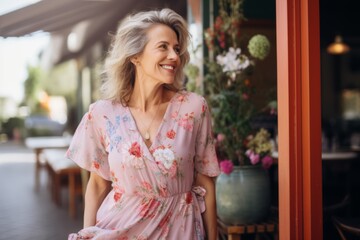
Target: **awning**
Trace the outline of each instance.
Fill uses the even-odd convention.
[[[27,35],[38,31],[51,32],[51,42],[49,51],[51,51],[51,65],[61,62],[84,52],[96,42],[108,37],[108,32],[114,32],[118,23],[125,15],[136,10],[141,10],[168,7],[175,10],[182,16],[186,17],[186,1],[146,0],[61,0],[44,0],[0,16],[0,37],[17,37]],[[69,51],[66,43],[68,36],[72,31],[76,33],[77,37],[80,42],[76,49]]]
[[[75,0],[44,0],[39,2],[0,16],[0,36],[5,37],[15,37],[22,36],[39,31],[54,32],[63,30],[81,21],[92,18],[95,18],[100,15],[104,15],[118,5],[119,1],[115,1],[111,0],[107,1]]]

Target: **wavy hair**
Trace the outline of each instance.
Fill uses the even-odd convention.
[[[127,16],[120,24],[111,44],[109,52],[105,61],[103,82],[101,87],[101,91],[103,98],[115,101],[119,101],[122,105],[127,106],[134,87],[135,77],[135,67],[131,60],[134,56],[142,53],[148,41],[147,34],[148,30],[153,26],[157,24],[162,24],[167,26],[174,30],[177,36],[180,47],[180,52],[179,57],[181,62],[178,70],[176,74],[174,83],[170,85],[164,85],[169,89],[177,91],[182,87],[182,82],[184,77],[183,68],[188,63],[189,59],[188,45],[190,36],[185,20],[178,14],[171,9],[165,8],[166,9],[141,12]]]

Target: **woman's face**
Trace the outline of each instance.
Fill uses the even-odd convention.
[[[176,33],[169,27],[165,25],[158,24],[150,28],[147,33],[148,41],[146,45],[142,54],[138,58],[138,63],[137,67],[138,75],[141,79],[148,81],[149,80],[154,81],[154,83],[167,84],[172,84],[175,79],[176,72],[180,70],[180,60],[179,55],[180,47],[178,42]]]

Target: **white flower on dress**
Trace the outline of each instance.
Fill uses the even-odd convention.
[[[158,167],[163,175],[171,178],[175,178],[177,176],[178,172],[178,163],[176,159],[175,160],[175,155],[173,151],[168,147],[162,146],[158,147],[158,148],[151,152],[153,156]]]
[[[175,156],[173,152],[173,151],[168,148],[163,149],[159,148],[154,151],[153,155],[156,161],[157,162],[161,162],[166,169],[170,169],[172,167],[175,160]]]

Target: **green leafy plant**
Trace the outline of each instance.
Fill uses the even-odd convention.
[[[218,157],[223,160],[230,159],[235,165],[260,164],[262,159],[271,152],[262,153],[260,161],[255,163],[246,153],[251,147],[249,143],[256,130],[252,129],[251,122],[256,110],[254,104],[253,97],[255,90],[251,81],[251,76],[256,67],[256,61],[265,59],[270,50],[270,42],[266,36],[259,34],[254,35],[247,41],[241,37],[241,22],[246,21],[243,11],[243,0],[219,0],[219,15],[215,17],[215,22],[213,26],[205,30],[205,41],[211,57],[205,59],[204,94],[210,104],[213,116],[214,130],[217,135],[217,145]],[[265,130],[260,130],[263,137]],[[266,141],[271,141],[266,137]]]

